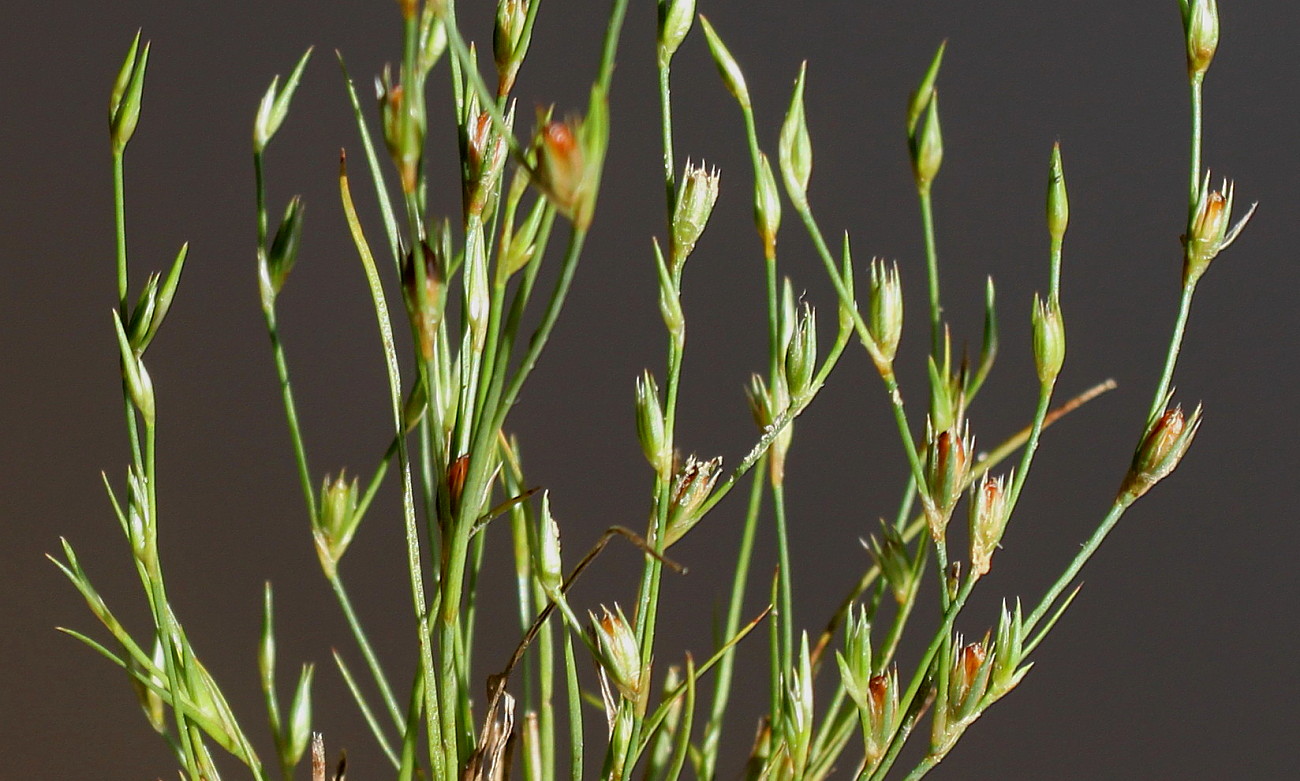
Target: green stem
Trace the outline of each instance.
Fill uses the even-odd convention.
[[[931,195],[929,184],[918,189],[921,210],[926,253],[932,348],[932,355],[937,361],[942,354],[943,346],[942,308],[940,297],[938,264]]]
[[[130,322],[130,312],[127,243],[125,220],[124,160],[121,151],[113,154],[113,177],[116,271],[119,305],[119,315],[124,327]],[[142,453],[137,423],[124,375],[122,384],[129,444],[133,459],[136,464],[142,464]]]
[[[406,717],[399,706],[387,677],[379,660],[373,649],[356,613],[341,578],[336,574],[331,577],[327,577],[360,650],[399,732],[404,729]]]
[[[1026,618],[1024,624],[1025,636],[1030,635],[1034,627],[1052,607],[1056,600],[1070,584],[1120,519],[1130,503],[1117,498],[1104,518],[1092,535],[1084,544],[1065,571],[1049,589],[1039,604]]]
[[[1180,351],[1196,285],[1196,281],[1189,281],[1184,283],[1180,299],[1179,309],[1168,348],[1162,373],[1147,418],[1148,423],[1163,411]]]
[[[763,464],[768,456],[764,456],[754,477],[737,557],[725,627],[721,638],[732,638],[739,629],[758,520],[760,514],[765,482]],[[700,778],[706,781],[711,781],[715,775],[722,729],[731,690],[735,661],[735,654],[733,649],[723,656],[719,665],[710,717],[705,727],[701,743]]]
[[[183,683],[181,650],[177,645],[170,608],[165,592],[157,542],[156,463],[156,428],[146,420],[144,444],[144,478],[146,485],[145,507],[151,539],[146,543],[151,550],[147,570],[150,601],[158,639],[163,650],[165,670],[174,718],[187,769],[193,781],[200,781],[200,772],[190,733],[190,724],[182,704]]]
[[[780,601],[779,618],[781,646],[781,665],[784,670],[794,670],[793,647],[793,607],[791,567],[788,530],[785,507],[784,487],[783,483],[774,483],[772,487],[779,567],[778,576],[778,586]]]
[[[1192,117],[1190,171],[1189,225],[1198,202],[1202,171],[1203,88],[1204,73],[1191,75],[1190,84]]]

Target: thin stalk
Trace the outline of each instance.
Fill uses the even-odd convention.
[[[758,519],[760,514],[764,487],[763,467],[768,456],[764,455],[754,477],[737,557],[726,621],[722,638],[733,637],[739,629]],[[704,729],[700,750],[700,778],[709,781],[714,778],[715,774],[723,724],[730,695],[735,663],[735,652],[729,652],[720,660],[710,716]]]
[[[943,343],[942,309],[940,297],[938,264],[931,193],[928,184],[918,189],[922,219],[927,265],[932,353],[936,360],[942,355]]]
[[[793,647],[793,599],[792,592],[791,563],[789,551],[789,540],[783,483],[774,483],[772,487],[779,567],[778,571],[779,609],[778,622],[780,629],[781,651],[781,665],[784,670],[794,670]]]
[[[1191,110],[1191,134],[1189,198],[1189,224],[1199,198],[1199,190],[1202,173],[1201,169],[1203,134],[1203,72],[1190,76]]]
[[[113,178],[116,272],[119,303],[119,315],[124,326],[130,322],[129,282],[126,227],[125,220],[124,158],[121,151],[113,154]],[[142,453],[137,423],[125,377],[123,377],[123,393],[129,444],[134,463],[142,464]]]
[[[393,720],[399,732],[404,728],[406,718],[398,704],[383,667],[374,651],[355,611],[342,580],[336,573],[333,577],[326,576],[344,614],[347,623],[362,654]]]
[[[566,631],[564,643],[567,701],[569,718],[570,746],[571,755],[570,760],[572,781],[582,781],[584,767],[583,752],[583,723],[581,705],[581,691],[577,674],[572,631]]]
[[[1130,503],[1117,498],[1102,521],[1071,562],[1067,568],[1047,592],[1036,608],[1026,617],[1024,625],[1026,636],[1030,635],[1036,625],[1044,616],[1063,591],[1067,588],[1125,512]]]
[[[1147,417],[1147,423],[1162,412],[1171,383],[1183,340],[1196,285],[1195,281],[1184,282],[1180,298],[1179,309],[1167,351],[1162,373]]]
[[[200,775],[197,759],[191,739],[189,721],[182,706],[181,649],[177,647],[169,604],[166,596],[156,539],[157,532],[156,475],[156,428],[146,420],[144,434],[144,474],[146,485],[146,510],[154,539],[148,544],[153,548],[148,570],[148,587],[157,635],[163,649],[165,673],[170,693],[170,701],[187,770],[193,781],[199,781]]]

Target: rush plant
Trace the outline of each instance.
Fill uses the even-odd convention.
[[[335,654],[339,672],[397,779],[605,778],[716,778],[723,731],[751,729],[729,709],[738,653],[768,654],[768,711],[744,768],[746,778],[818,779],[850,769],[859,779],[920,778],[940,763],[977,719],[1023,681],[1041,644],[1077,594],[1076,576],[1131,505],[1176,468],[1199,430],[1201,408],[1185,413],[1170,390],[1194,293],[1214,258],[1235,241],[1254,209],[1234,221],[1234,186],[1215,183],[1201,161],[1202,84],[1220,38],[1215,0],[1180,0],[1193,109],[1181,302],[1146,422],[1109,510],[1045,594],[1007,598],[971,638],[955,629],[1013,520],[1045,428],[1110,386],[1109,382],[1061,402],[1055,386],[1066,355],[1066,315],[1061,292],[1069,207],[1063,150],[1047,148],[1044,291],[1028,306],[1038,401],[1022,432],[980,454],[970,413],[999,350],[993,283],[988,284],[982,348],[973,364],[954,356],[944,321],[932,202],[945,157],[938,94],[944,48],[940,46],[909,103],[905,128],[925,242],[929,381],[923,410],[906,407],[894,367],[903,326],[903,269],[887,261],[855,262],[847,236],[833,249],[809,199],[815,144],[805,113],[806,71],[799,71],[773,156],[762,148],[744,70],[693,0],[658,0],[657,65],[665,228],[642,258],[656,271],[666,367],[629,380],[639,442],[648,464],[649,523],[564,548],[548,492],[530,484],[508,417],[559,319],[593,222],[615,207],[598,203],[610,129],[609,97],[627,0],[614,0],[583,112],[562,118],[547,110],[522,120],[511,93],[528,56],[542,0],[499,0],[490,45],[475,47],[457,21],[452,0],[400,0],[402,59],[378,77],[378,110],[371,117],[343,69],[358,134],[357,152],[338,163],[340,206],[372,299],[388,377],[389,444],[368,475],[321,474],[309,465],[277,309],[304,231],[304,202],[295,196],[274,224],[263,178],[311,50],[283,82],[274,78],[252,117],[256,212],[255,272],[311,539],[364,666],[356,670]],[[123,158],[140,116],[150,46],[136,36],[113,88],[109,115],[116,213],[118,299],[112,322],[119,350],[130,459],[124,482],[105,480],[112,509],[128,542],[154,628],[143,636],[128,632],[91,583],[70,543],[56,561],[108,632],[106,641],[65,629],[125,671],[150,724],[172,747],[184,778],[216,780],[227,753],[254,779],[291,778],[310,748],[313,779],[343,778],[312,726],[312,665],[302,666],[291,701],[280,701],[271,586],[267,587],[258,664],[272,754],[255,751],[251,716],[235,714],[171,604],[157,539],[172,530],[158,512],[155,474],[159,421],[146,353],[178,290],[187,251],[135,293],[128,288]],[[705,234],[720,191],[720,172],[704,163],[678,163],[671,90],[674,55],[688,35],[702,36],[741,115],[752,169],[735,191],[751,196],[766,286],[768,362],[745,389],[759,434],[738,465],[679,452],[675,436],[688,313],[681,300],[689,258]],[[820,631],[795,625],[784,478],[797,417],[814,402],[838,362],[865,358],[877,370],[910,475],[898,511],[865,541],[873,562]],[[749,495],[720,644],[701,659],[663,645],[658,627],[682,606],[661,601],[662,580],[676,568],[673,547],[737,488]],[[345,583],[347,551],[363,524],[398,524],[405,533],[414,670],[394,670],[376,653]],[[518,649],[502,668],[476,657],[476,596],[491,526],[507,527],[516,574]],[[450,78],[461,176],[461,212],[446,217],[430,213],[426,172],[429,79]],[[804,230],[836,293],[832,318],[798,301],[777,267],[782,214]],[[570,587],[609,541],[625,541],[643,551],[643,566],[624,603],[571,605]],[[776,576],[769,586],[750,577],[766,502],[777,543]],[[356,213],[352,184],[358,174],[374,185],[384,232],[367,236]],[[371,502],[385,485],[401,494],[401,517],[377,517]],[[937,581],[938,619],[922,619],[915,607],[927,578]],[[757,588],[771,601],[758,615],[743,615],[744,598]],[[907,631],[929,639],[918,656],[899,655]],[[905,769],[897,761],[909,740],[923,744],[918,763]],[[384,277],[400,282],[401,301],[386,296]],[[330,735],[333,745],[362,740],[362,735]]]

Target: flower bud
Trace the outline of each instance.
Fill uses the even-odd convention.
[[[905,605],[910,598],[917,579],[916,574],[915,562],[911,556],[899,530],[881,519],[882,535],[880,539],[873,535],[863,543],[870,553],[898,604]]]
[[[603,147],[598,150],[590,149],[585,141],[588,135],[585,121],[570,119],[565,122],[547,121],[539,131],[536,143],[538,152],[535,181],[559,211],[584,228],[589,224],[590,213],[594,206],[594,191],[600,158],[591,156],[597,150],[603,157]]]
[[[672,448],[665,433],[664,416],[659,396],[659,389],[653,375],[647,370],[636,380],[636,405],[638,438],[645,456],[658,475],[665,479],[670,476],[672,468]]]
[[[858,708],[866,746],[866,769],[873,767],[885,753],[890,741],[898,709],[899,690],[896,671],[892,669],[879,675],[872,675],[872,651],[869,638],[869,624],[863,609],[856,619],[851,618],[846,629],[845,652],[836,654],[844,687]]]
[[[1217,48],[1219,36],[1219,20],[1216,0],[1183,0],[1183,14],[1187,51],[1188,73],[1194,77],[1203,76],[1210,65]]]
[[[137,352],[131,345],[118,312],[114,309],[113,314],[115,330],[117,335],[123,376],[130,399],[141,415],[147,426],[152,426],[155,420],[156,411],[154,390],[150,376]]]
[[[110,101],[110,137],[113,153],[121,155],[132,136],[138,123],[141,108],[144,79],[151,44],[146,42],[142,51],[139,47],[140,34],[138,30],[113,86]]]
[[[264,585],[263,624],[258,649],[258,665],[260,681],[264,694],[271,700],[275,699],[274,676],[276,653],[276,647],[273,623],[273,600],[271,582],[267,581]],[[273,721],[272,726],[274,730],[278,730],[279,725]],[[272,712],[273,720],[277,714]]]
[[[466,211],[469,215],[482,216],[486,207],[492,203],[491,196],[498,185],[508,155],[506,136],[493,128],[491,116],[486,112],[480,112],[474,121],[470,123],[466,140],[466,162],[464,174],[464,195]],[[504,119],[507,128],[513,127],[514,109],[513,104]]]
[[[299,83],[303,72],[313,50],[310,46],[297,63],[282,89],[279,85],[279,76],[274,77],[259,105],[254,121],[253,142],[255,153],[261,154],[288,114],[290,102]]]
[[[589,610],[599,663],[624,697],[639,703],[648,683],[648,671],[642,665],[637,640],[620,607],[616,604],[614,614],[602,605],[602,615],[599,619]]]
[[[788,195],[798,209],[807,209],[807,191],[812,165],[812,148],[808,131],[803,98],[806,70],[806,61],[801,67],[779,138],[779,161]]]
[[[802,635],[801,648],[796,669],[791,671],[786,689],[786,706],[783,714],[786,749],[793,765],[795,778],[802,778],[809,759],[814,728],[814,702],[812,682],[812,669],[809,651],[807,632]]]
[[[883,260],[877,259],[871,263],[867,329],[875,347],[875,358],[881,371],[892,366],[901,337],[903,318],[903,302],[900,278],[896,262],[886,267]]]
[[[916,184],[920,191],[928,191],[930,184],[937,175],[942,162],[943,150],[937,105],[937,92],[934,87],[946,45],[946,40],[940,46],[917,90],[913,93],[909,102],[907,122],[909,138],[909,147]]]
[[[1184,238],[1185,248],[1184,284],[1192,284],[1204,274],[1213,259],[1234,242],[1254,213],[1257,203],[1229,230],[1235,189],[1233,184],[1225,179],[1220,190],[1211,190],[1209,186],[1209,175],[1208,171],[1199,192],[1197,203],[1192,211],[1187,234]]]
[[[332,480],[326,475],[320,493],[320,502],[313,535],[319,559],[326,576],[332,579],[337,571],[337,566],[348,546],[359,525],[361,517],[357,512],[359,492],[359,486],[356,477],[349,484],[344,471],[340,471],[338,477]]]
[[[417,58],[417,67],[422,77],[426,76],[445,52],[448,44],[448,38],[445,25],[437,9],[435,2],[426,2],[420,22]]]
[[[764,258],[774,258],[777,234],[781,218],[781,205],[779,195],[770,162],[765,153],[760,152],[759,168],[755,186],[754,212],[756,225],[764,246]]]
[[[816,365],[817,348],[815,312],[810,305],[804,303],[802,314],[793,330],[791,338],[786,348],[783,365],[789,396],[797,403],[809,392]]]
[[[295,263],[300,246],[305,208],[299,196],[294,196],[289,202],[284,215],[267,251],[267,267],[271,292],[275,295],[279,294],[288,275]]]
[[[165,280],[156,273],[150,276],[132,313],[127,328],[129,340],[134,352],[138,355],[143,354],[157,332],[170,309],[188,253],[188,243],[184,243],[180,249]]]
[[[972,574],[978,577],[988,573],[991,566],[991,558],[1003,534],[1008,518],[1008,497],[1004,488],[1004,478],[1000,476],[995,478],[985,472],[983,480],[973,487],[969,503],[971,562]]]
[[[1058,243],[1062,240],[1068,226],[1069,212],[1068,198],[1059,143],[1054,144],[1050,162],[1047,201],[1047,218],[1049,233],[1054,243]]]
[[[314,665],[304,663],[294,697],[291,703],[279,748],[282,764],[286,767],[296,766],[304,754],[311,736],[311,718],[312,714],[311,693]]]
[[[681,265],[692,252],[710,217],[719,193],[719,175],[717,169],[707,170],[703,165],[693,166],[688,160],[677,196],[672,219],[671,267],[675,274],[680,270]]]
[[[937,543],[944,540],[946,526],[959,499],[969,471],[974,448],[973,438],[969,434],[969,428],[965,421],[959,421],[950,428],[936,433],[931,429],[925,465],[926,490],[923,496],[923,504],[932,536]]]
[[[1003,696],[1014,688],[1029,670],[1033,663],[1021,666],[1024,656],[1024,635],[1025,631],[1020,603],[1018,599],[1014,612],[1008,610],[1005,601],[1002,605],[1000,617],[994,644],[994,655],[989,685],[990,698],[996,699]]]
[[[658,58],[661,66],[666,66],[690,30],[695,14],[696,0],[658,0]]]
[[[720,475],[721,457],[702,462],[692,455],[678,473],[672,485],[665,538],[663,547],[667,548],[684,536],[701,519],[701,508],[709,497]]]
[[[465,314],[471,339],[470,346],[475,354],[481,354],[485,346],[491,313],[491,292],[489,288],[484,230],[482,222],[474,222],[466,232],[463,264],[465,307]]]
[[[850,610],[845,630],[844,651],[836,651],[836,658],[845,690],[859,707],[866,707],[870,701],[869,683],[873,669],[872,664],[873,656],[870,638],[870,624],[865,607],[860,606],[857,614]]]
[[[989,670],[986,665],[987,653],[984,643],[972,643],[961,647],[960,651],[955,654],[950,682],[950,691],[949,706],[964,716],[971,713],[986,689]]]
[[[390,70],[386,67],[381,78],[376,81],[386,145],[391,157],[398,170],[403,193],[413,194],[417,187],[425,133],[425,117],[419,95],[408,92],[405,85],[392,83]]]
[[[1041,383],[1046,385],[1054,382],[1062,367],[1065,354],[1065,332],[1058,299],[1055,295],[1049,296],[1045,302],[1036,296],[1032,313],[1033,347],[1037,373]]]
[[[503,0],[497,4],[496,20],[493,36],[493,48],[494,58],[498,73],[498,95],[505,95],[512,89],[520,66],[519,49],[523,39],[529,7],[529,2],[522,0]]]
[[[659,307],[662,319],[669,334],[680,351],[684,345],[686,324],[683,310],[682,310],[678,285],[663,256],[657,239],[653,239],[653,244],[659,288]]]
[[[755,422],[762,432],[766,433],[789,408],[790,399],[784,382],[778,377],[777,382],[770,390],[761,375],[753,374],[750,383],[745,392]],[[779,486],[783,484],[784,474],[784,466],[793,435],[793,422],[788,422],[772,441],[768,451],[769,459],[769,472],[773,485]]]
[[[1186,421],[1180,405],[1165,411],[1150,423],[1144,436],[1135,453],[1132,464],[1122,484],[1119,494],[1120,499],[1127,504],[1133,502],[1175,469],[1188,449],[1201,423],[1201,407],[1198,406]]]
[[[930,382],[930,421],[934,430],[941,431],[951,427],[964,416],[966,401],[966,369],[964,361],[957,371],[953,372],[950,334],[945,326],[943,357],[941,366],[934,355],[930,356],[927,365]]]
[[[564,579],[561,552],[560,530],[550,511],[549,500],[549,492],[543,492],[542,507],[533,564],[538,582],[545,594],[553,601],[559,601],[561,594],[561,588]]]
[[[699,18],[712,56],[726,87],[738,101],[743,109],[748,110],[751,106],[750,98],[742,71],[739,66],[706,17],[701,14]]]
[[[445,308],[444,283],[444,269],[451,254],[450,232],[446,223],[435,223],[431,243],[422,241],[416,254],[408,253],[402,265],[401,276],[404,298],[408,313],[419,336],[421,356],[426,360],[431,359]],[[418,268],[413,260],[416,255],[421,259],[423,269]]]
[[[936,178],[942,163],[943,153],[943,145],[937,105],[937,90],[929,101],[924,118],[912,140],[912,157],[914,176],[918,189],[928,191],[932,181]]]

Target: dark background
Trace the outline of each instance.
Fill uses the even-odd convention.
[[[188,239],[193,245],[178,300],[148,359],[159,399],[163,554],[172,596],[195,644],[249,726],[262,720],[254,665],[262,580],[275,580],[283,683],[301,658],[318,662],[317,719],[332,748],[348,747],[359,780],[386,773],[331,664],[331,643],[359,664],[312,552],[256,296],[250,126],[261,92],[312,43],[318,52],[267,160],[273,219],[294,192],[308,201],[306,245],[281,301],[282,323],[314,472],[369,472],[387,440],[386,383],[364,280],[343,228],[334,176],[338,147],[359,148],[331,50],[342,49],[361,87],[400,50],[396,4],[372,1],[212,3],[123,0],[114,3],[6,4],[0,15],[0,205],[3,461],[0,627],[0,776],[7,778],[168,778],[173,764],[142,718],[121,672],[53,627],[98,628],[78,596],[43,557],[66,534],[111,605],[140,633],[148,619],[98,472],[121,484],[127,457],[109,312],[114,303],[110,164],[104,123],[109,86],[137,26],[153,41],[142,122],[127,156],[128,219],[135,287]],[[1050,430],[995,567],[959,624],[968,635],[983,634],[1004,594],[1035,602],[1105,511],[1138,436],[1175,311],[1187,175],[1188,103],[1176,2],[883,2],[701,3],[746,70],[769,153],[801,58],[809,59],[808,116],[816,152],[811,198],[829,235],[850,229],[859,263],[878,253],[902,265],[909,317],[900,366],[915,422],[923,409],[924,279],[921,234],[906,155],[903,106],[941,39],[951,40],[940,82],[946,158],[935,192],[945,302],[958,344],[978,345],[984,275],[996,277],[1003,328],[1003,356],[972,417],[985,448],[1027,422],[1036,389],[1028,343],[1029,300],[1048,277],[1042,203],[1050,143],[1062,141],[1072,209],[1062,286],[1070,353],[1059,387],[1061,398],[1109,376],[1121,387]],[[1238,181],[1239,202],[1261,201],[1258,218],[1201,284],[1176,382],[1181,402],[1206,402],[1206,424],[1180,470],[1134,508],[1085,572],[1087,585],[1021,687],[974,726],[936,775],[949,778],[1293,778],[1295,612],[1294,257],[1299,5],[1223,0],[1223,40],[1207,82],[1205,163]],[[532,482],[550,487],[571,558],[608,524],[642,525],[652,480],[635,444],[631,387],[642,367],[664,372],[649,237],[664,234],[653,79],[653,3],[642,0],[630,12],[612,98],[613,144],[593,236],[564,316],[508,427],[520,434]],[[750,221],[750,173],[738,114],[694,31],[674,63],[678,160],[703,158],[723,170],[719,208],[685,273],[689,341],[679,442],[685,449],[738,461],[755,436],[740,388],[766,362],[760,249]],[[817,628],[868,561],[857,540],[893,509],[905,472],[881,388],[862,351],[852,346],[821,397],[798,423],[788,473],[798,623]],[[692,570],[665,589],[670,619],[657,662],[706,655],[744,511],[737,494],[673,553]],[[397,671],[410,669],[412,639],[397,504],[391,482],[343,565],[362,614]],[[580,111],[594,70],[606,2],[547,2],[519,89],[521,112],[553,101],[561,113]],[[780,240],[782,269],[820,310],[824,338],[834,326],[833,295],[790,209]],[[633,601],[638,555],[621,548],[604,557],[574,598],[578,607]],[[494,670],[515,633],[501,536],[484,601],[484,646]],[[456,213],[453,131],[441,114],[429,132],[435,212]],[[723,777],[733,774],[750,741],[757,703],[737,704]],[[474,40],[490,40],[489,3],[464,3],[463,26]],[[763,648],[755,642],[737,690],[757,692]],[[448,96],[445,64],[434,73],[432,104]],[[773,566],[767,524],[755,576]],[[367,204],[367,227],[378,244],[379,224]],[[933,621],[932,598],[917,619]]]

